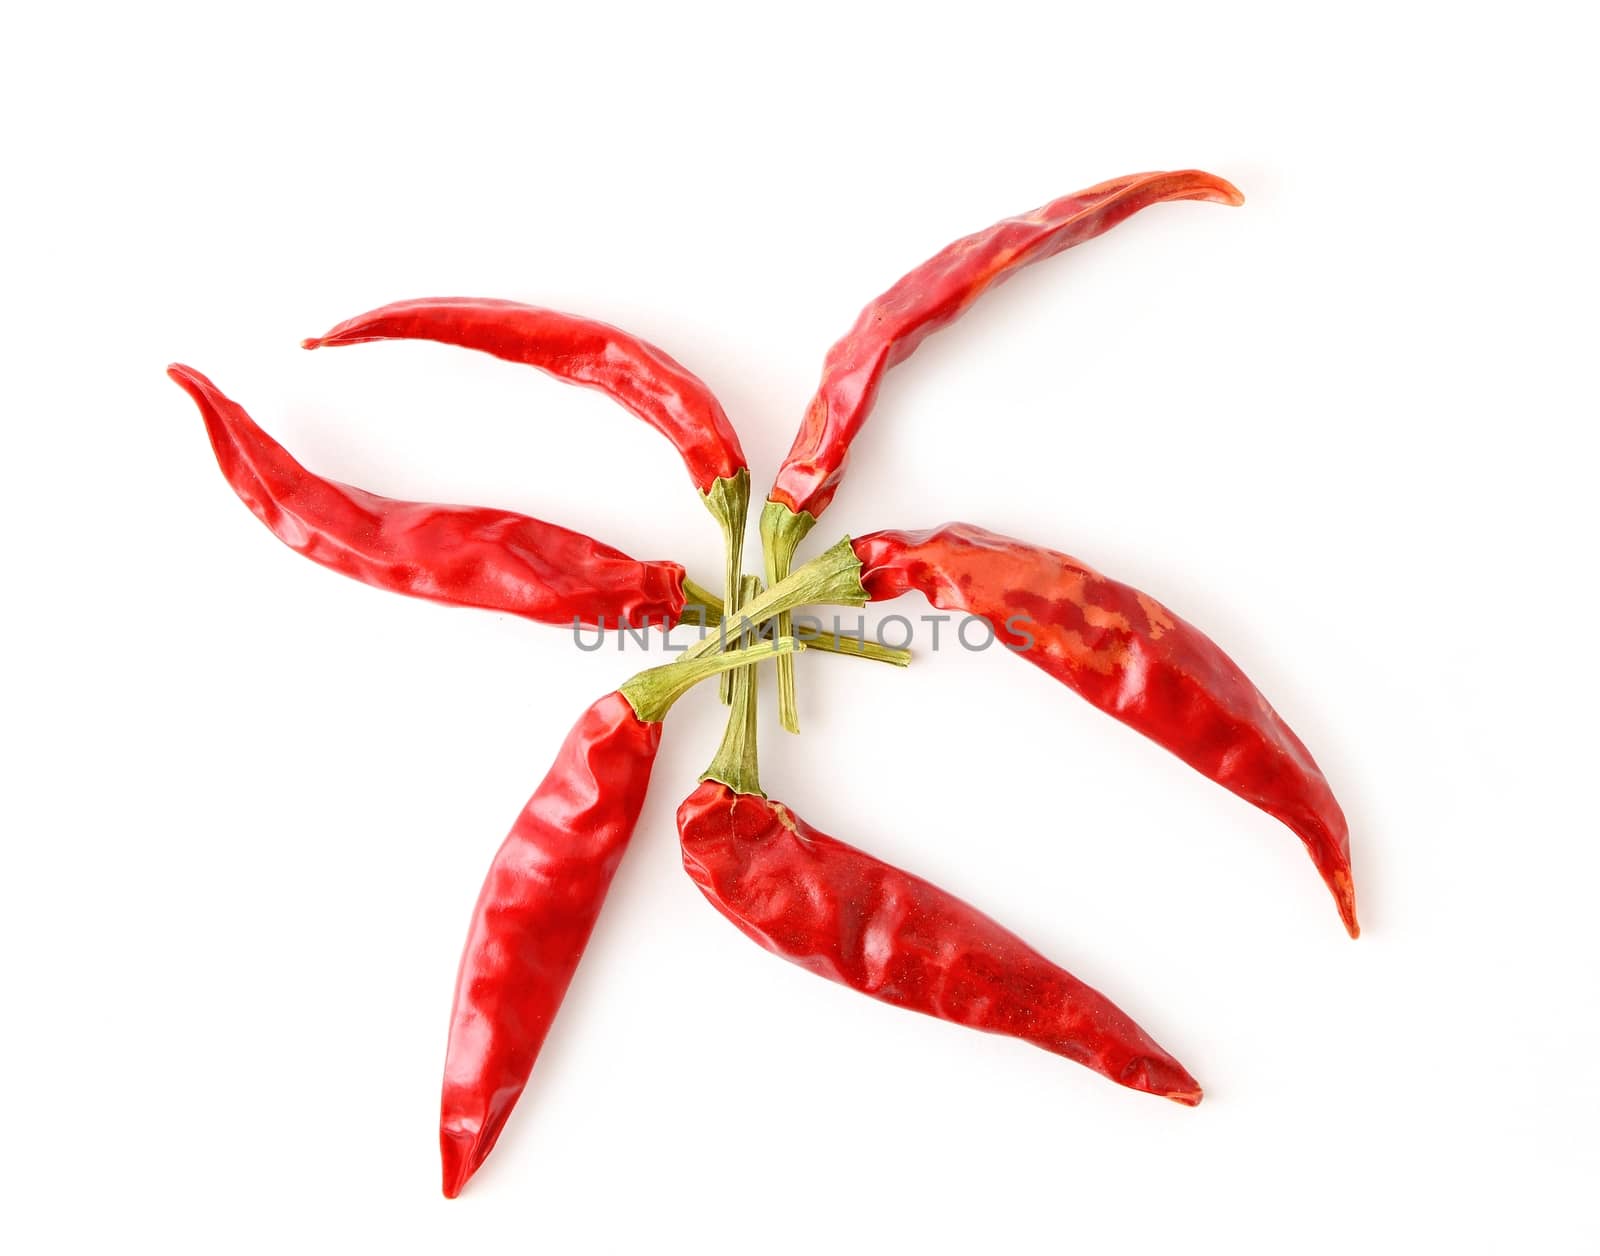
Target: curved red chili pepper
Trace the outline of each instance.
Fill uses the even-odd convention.
[[[1204,634],[1143,593],[1105,577],[1072,557],[962,524],[949,524],[923,533],[877,532],[851,542],[862,564],[862,582],[873,600],[888,600],[915,589],[937,608],[961,611],[987,619],[1003,642],[1096,706],[1172,752],[1195,769],[1286,824],[1301,838],[1334,897],[1350,936],[1358,934],[1346,819],[1309,751],[1233,661]]]
[[[611,693],[588,709],[571,730],[546,778],[524,808],[494,860],[475,909],[458,976],[443,1085],[440,1134],[444,1195],[454,1198],[490,1152],[522,1090],[591,933],[605,895],[638,818],[660,742],[662,724],[641,721],[621,693]]]
[[[253,422],[245,411],[196,370],[175,364],[167,372],[198,404],[222,473],[241,500],[286,545],[316,562],[376,587],[444,603],[508,612],[544,623],[618,626],[678,621],[685,607],[684,568],[673,562],[641,562],[582,534],[514,512],[487,508],[428,504],[382,497],[311,474]]]
[[[820,383],[763,508],[760,523],[768,585],[786,576],[797,546],[830,503],[842,477],[850,446],[869,416],[885,371],[908,358],[927,337],[955,320],[986,291],[1026,266],[1097,237],[1148,206],[1167,201],[1200,200],[1238,206],[1244,197],[1229,182],[1200,170],[1135,174],[1088,188],[954,242],[906,275],[862,310],[854,326],[827,354]],[[783,660],[778,670],[780,724],[791,732],[798,732],[792,660]],[[791,630],[788,617],[779,622],[782,633]]]
[[[1203,1094],[1193,1077],[1118,1007],[972,907],[922,879],[902,871],[812,828],[782,805],[708,779],[680,806],[677,816],[685,869],[714,907],[762,947],[817,974],[882,1001],[968,1027],[1017,1038],[1085,1065],[1119,1084],[1194,1106]]]
[[[494,859],[475,906],[456,984],[442,1091],[440,1135],[444,1195],[454,1198],[489,1154],[526,1083],[591,934],[612,879],[636,825],[660,743],[662,723],[674,700],[700,679],[799,647],[789,640],[651,669],[594,703],[571,729],[546,777],[525,806]]]
[[[1147,206],[1167,201],[1200,200],[1238,206],[1243,196],[1227,181],[1199,170],[1131,175],[1080,191],[956,241],[908,274],[863,309],[852,329],[829,350],[820,383],[768,498],[794,512],[820,516],[838,488],[849,446],[868,418],[884,372],[909,357],[927,337],[956,319],[984,292],[1022,268],[1101,235]]]
[[[607,324],[555,311],[502,300],[470,298],[431,298],[393,303],[342,322],[321,337],[304,340],[307,349],[391,339],[429,340],[473,349],[539,369],[559,379],[605,392],[673,443],[701,493],[709,493],[717,479],[734,477],[747,466],[736,432],[707,385],[662,350]]]

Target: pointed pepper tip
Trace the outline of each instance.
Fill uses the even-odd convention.
[[[1334,897],[1341,919],[1351,939],[1359,939],[1361,931],[1357,916],[1353,880],[1348,870],[1341,869],[1334,872],[1328,879],[1328,885]]]
[[[1141,1056],[1127,1066],[1118,1080],[1133,1089],[1168,1099],[1184,1106],[1195,1107],[1202,1101],[1203,1091],[1200,1085],[1186,1069],[1169,1055]]]
[[[442,1177],[442,1190],[445,1198],[456,1199],[481,1164],[483,1158],[477,1151],[478,1140],[472,1134],[441,1129],[440,1142]]]

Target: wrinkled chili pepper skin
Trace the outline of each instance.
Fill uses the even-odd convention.
[[[323,336],[302,342],[308,349],[392,339],[428,340],[482,351],[505,360],[529,365],[564,381],[602,391],[668,438],[678,451],[698,489],[707,494],[717,479],[732,477],[747,466],[737,435],[718,401],[704,383],[661,349],[604,323],[546,309],[500,300],[472,298],[432,298],[394,303],[340,323]]]
[[[452,1014],[442,1095],[440,1133],[444,1195],[454,1198],[490,1152],[523,1089],[593,929],[606,893],[638,819],[660,742],[662,724],[642,722],[620,692],[596,702],[573,727],[548,774],[528,802],[496,856],[478,899],[460,966]]]
[[[782,805],[708,779],[681,805],[677,817],[685,869],[713,906],[760,946],[821,976],[887,1003],[975,1029],[1010,1036],[1076,1061],[1125,1086],[1192,1106],[1201,1102],[1202,1089],[1180,1064],[1110,1001],[1037,953],[1019,938],[952,895],[812,828]]]
[[[443,603],[507,612],[540,622],[571,626],[575,619],[586,626],[678,622],[685,606],[684,568],[673,562],[641,562],[582,534],[517,513],[489,508],[427,504],[382,497],[311,474],[252,421],[247,413],[204,376],[188,367],[172,366],[168,373],[199,406],[222,474],[246,506],[286,545],[314,561],[375,587]]]
[[[937,608],[965,612],[988,620],[999,639],[1100,709],[1174,753],[1195,769],[1284,823],[1300,837],[1333,895],[1350,936],[1359,936],[1346,820],[1326,780],[1306,747],[1234,662],[1205,635],[1144,593],[1105,577],[1072,557],[960,523],[918,533],[885,531],[858,538],[851,544],[862,563],[862,582],[873,600],[889,600],[915,589]]]
[[[818,518],[836,493],[850,445],[869,416],[885,371],[908,358],[927,337],[951,323],[985,292],[1020,269],[1101,235],[1144,208],[1166,201],[1199,200],[1238,206],[1244,198],[1229,182],[1200,170],[1140,174],[1117,179],[1080,191],[956,241],[905,276],[862,310],[854,326],[827,354],[820,383],[768,499]]]

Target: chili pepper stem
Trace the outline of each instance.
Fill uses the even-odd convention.
[[[694,612],[698,612],[699,626],[706,628],[715,626],[724,616],[723,604],[721,599],[686,576],[682,583],[684,598],[684,606],[677,622],[681,623]]]
[[[863,606],[869,599],[861,580],[861,562],[852,549],[850,538],[846,537],[741,608],[737,626],[739,633],[802,606],[819,603]],[[726,619],[718,634],[709,636],[687,649],[681,661],[696,659],[724,648],[730,622]]]
[[[801,630],[793,635],[811,649],[824,652],[858,657],[898,667],[908,667],[913,656],[910,650],[888,647],[873,641],[822,633],[808,634]],[[681,585],[685,596],[684,613],[698,612],[697,618],[702,628],[715,628],[725,617],[721,599],[686,577]]]
[[[817,519],[807,511],[795,512],[782,502],[768,500],[763,507],[759,525],[763,548],[765,575],[769,588],[779,585],[789,574],[794,554],[799,544],[815,525]],[[793,659],[781,659],[778,665],[778,701],[780,726],[792,733],[799,732]],[[792,631],[791,615],[786,611],[779,616],[778,630],[781,635],[790,635]]]
[[[768,658],[784,656],[804,649],[804,645],[791,638],[780,638],[720,654],[692,656],[687,653],[675,662],[644,670],[619,687],[619,691],[643,723],[660,723],[675,702],[697,683],[719,673],[747,666]]]
[[[840,635],[797,631],[793,636],[810,648],[839,655],[859,657],[903,668],[909,665],[913,656],[909,650],[888,647],[878,643],[851,638],[848,642]]]
[[[702,496],[704,503],[721,528],[724,539],[727,610],[730,614],[737,611],[741,602],[741,584],[744,542],[749,510],[750,480],[748,469],[740,468],[733,476],[717,478]],[[719,685],[722,701],[726,704],[733,700],[733,674],[723,673]]]
[[[756,667],[748,666],[731,673],[734,688],[732,705],[721,745],[700,780],[716,780],[726,785],[738,794],[752,794],[764,797],[759,782],[757,708],[758,675]],[[759,595],[761,584],[754,576],[741,579],[743,599],[747,602]]]

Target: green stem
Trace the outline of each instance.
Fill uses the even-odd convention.
[[[795,639],[805,644],[808,648],[838,655],[852,656],[900,667],[908,666],[913,656],[908,649],[887,647],[877,642],[825,632],[810,633],[804,628],[794,633]]]
[[[732,708],[720,747],[700,780],[719,780],[739,794],[764,795],[759,783],[758,740],[756,705],[758,674],[755,666],[746,666],[731,674],[733,678],[733,695]],[[760,581],[753,577],[745,577],[741,591],[745,602],[754,599],[760,591]]]
[[[685,602],[677,623],[696,623],[701,627],[714,627],[724,616],[724,607],[721,599],[686,576],[682,584]]]
[[[817,519],[807,511],[795,512],[782,502],[768,500],[763,507],[760,522],[766,580],[769,588],[778,586],[789,574],[794,554],[799,544],[815,525]],[[799,732],[793,659],[779,660],[778,669],[779,720],[781,727],[792,733]],[[793,633],[790,614],[786,611],[780,615],[778,629],[780,636]]]
[[[891,648],[874,641],[821,632],[811,635],[799,630],[792,635],[813,650],[862,658],[900,667],[908,666],[913,656],[909,649]],[[715,628],[725,618],[721,600],[686,577],[683,583],[686,607],[678,622],[696,624],[704,628]]]
[[[860,580],[861,564],[854,552],[849,537],[845,538],[742,607],[738,619],[731,625],[740,628],[738,633],[727,633],[731,621],[725,621],[717,634],[710,635],[686,650],[683,660],[697,659],[722,649],[725,635],[736,640],[746,626],[757,626],[772,618],[802,606],[819,603],[862,606],[870,599]]]
[[[805,649],[803,645],[790,638],[761,642],[749,647],[706,657],[683,657],[672,663],[644,670],[618,688],[643,723],[658,723],[663,720],[673,704],[697,683],[714,675],[753,664],[767,658],[780,657]]]
[[[724,537],[725,563],[725,583],[729,612],[736,611],[739,606],[744,542],[749,510],[750,480],[748,469],[741,468],[734,476],[717,478],[702,498],[708,510],[718,522]],[[724,673],[720,683],[722,702],[727,703],[732,700],[732,675]]]

